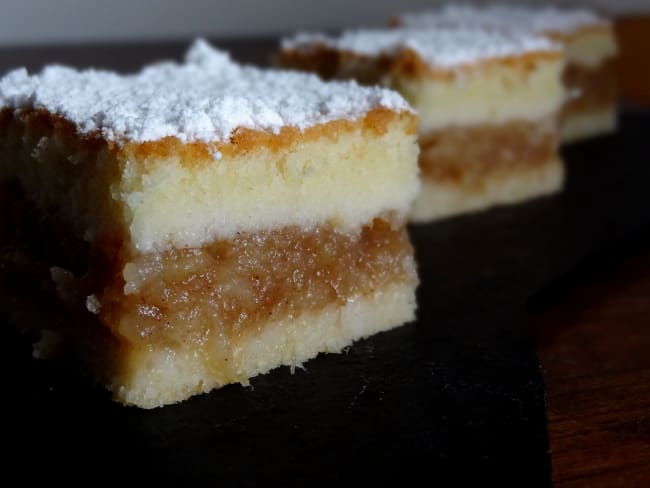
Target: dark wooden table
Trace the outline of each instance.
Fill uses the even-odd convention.
[[[605,254],[592,259],[540,293],[533,303],[530,321],[546,383],[548,426],[555,486],[650,486],[650,232],[646,231],[632,242],[625,243]]]
[[[593,259],[540,293],[531,309],[530,322],[546,384],[549,440],[552,452],[553,481],[555,486],[650,486],[650,230],[631,243],[623,243],[609,253]],[[650,41],[650,15],[621,18],[616,25],[621,52],[618,64],[620,89],[625,99],[650,107],[650,68],[647,63],[646,47]]]

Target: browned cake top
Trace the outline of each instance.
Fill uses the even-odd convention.
[[[382,108],[398,111],[410,111],[408,104],[395,92],[377,87],[362,87],[353,82],[325,83],[313,75],[274,70],[264,70],[235,63],[224,53],[213,48],[203,41],[196,41],[187,53],[184,63],[162,62],[145,67],[138,73],[127,75],[90,69],[81,71],[63,66],[48,66],[40,74],[30,74],[24,69],[14,70],[0,79],[0,108],[37,110],[41,109],[70,121],[80,134],[99,134],[102,138],[119,144],[158,141],[172,136],[182,142],[227,143],[236,130],[245,129],[276,134],[286,127],[301,130],[339,120],[357,120],[373,109]]]

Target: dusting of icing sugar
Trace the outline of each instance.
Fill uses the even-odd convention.
[[[198,39],[188,51],[183,63],[161,62],[145,67],[139,73],[127,75],[91,69],[81,71],[58,65],[47,66],[41,73],[31,75],[23,68],[12,71],[0,79],[0,106],[18,109],[41,108],[65,118],[75,124],[81,134],[101,133],[104,138],[121,143],[126,141],[145,142],[172,136],[184,142],[192,141],[215,142],[226,141],[237,127],[277,132],[286,125],[301,129],[338,119],[355,119],[378,107],[400,110],[411,110],[402,97],[395,92],[377,87],[362,87],[354,82],[322,82],[316,75],[276,70],[266,70],[237,64],[225,53]]]
[[[500,4],[495,4],[480,6],[447,4],[438,10],[427,11],[416,13],[406,13],[399,16],[398,21],[402,26],[414,28],[449,27],[453,26],[468,28],[479,27],[497,29],[518,29],[539,34],[552,33],[569,33],[586,26],[607,24],[608,21],[594,12],[583,8],[560,8],[551,6],[541,7]]]
[[[560,47],[543,37],[518,31],[500,31],[477,28],[442,27],[435,29],[400,28],[396,29],[367,29],[347,31],[338,36],[328,36],[321,33],[300,33],[282,41],[282,50],[302,50],[321,45],[333,49],[371,57],[396,54],[407,49],[415,51],[425,63],[435,68],[451,68],[474,63],[481,60],[505,57],[540,51],[559,51]]]

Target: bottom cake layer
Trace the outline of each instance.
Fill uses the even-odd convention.
[[[415,307],[415,291],[412,283],[391,283],[342,305],[332,304],[319,311],[308,311],[299,316],[270,321],[260,324],[231,343],[229,349],[216,348],[212,351],[206,351],[199,357],[192,348],[143,350],[131,353],[123,363],[123,369],[117,377],[107,379],[107,387],[112,390],[117,400],[144,408],[151,408],[184,400],[193,395],[211,390],[230,383],[248,384],[248,379],[280,366],[289,366],[293,369],[322,352],[339,352],[357,340],[395,327],[413,319]],[[206,361],[205,354],[211,355],[210,361]]]
[[[595,136],[608,134],[614,132],[617,127],[617,110],[616,105],[612,104],[611,106],[580,110],[571,111],[563,116],[560,126],[560,135],[563,143],[577,142]]]
[[[424,222],[460,214],[487,209],[494,206],[518,203],[537,197],[554,193],[562,189],[564,178],[564,169],[561,161],[557,158],[552,158],[544,164],[532,166],[525,166],[515,170],[504,171],[500,173],[496,172],[486,176],[480,186],[471,188],[461,186],[451,181],[424,179],[420,194],[414,204],[411,217],[414,222]]]
[[[265,321],[230,343],[228,349],[216,348],[198,353],[193,347],[125,350],[121,344],[108,334],[105,327],[97,327],[96,318],[75,313],[48,299],[39,298],[39,307],[34,307],[34,291],[18,290],[3,283],[0,305],[6,311],[5,318],[39,339],[34,348],[34,356],[40,358],[57,357],[71,349],[85,366],[84,372],[100,381],[113,393],[114,400],[143,408],[153,408],[182,401],[196,394],[207,392],[230,383],[248,384],[249,379],[280,366],[289,366],[292,370],[321,353],[337,353],[357,340],[398,326],[413,319],[416,305],[414,283],[410,281],[389,283],[344,304],[331,304],[318,311],[307,311],[299,316]],[[61,321],[68,321],[65,333],[59,330]],[[73,337],[68,335],[71,329],[84,330]]]

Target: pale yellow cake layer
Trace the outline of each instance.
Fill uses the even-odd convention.
[[[212,351],[212,362],[207,362],[204,355],[197,356],[193,350],[155,350],[133,354],[128,360],[121,375],[108,380],[108,386],[120,402],[151,408],[184,400],[192,395],[210,391],[226,384],[236,382],[248,385],[248,379],[282,365],[298,367],[321,352],[338,352],[358,339],[392,328],[414,318],[415,302],[415,287],[413,282],[399,282],[377,289],[372,294],[361,296],[342,305],[334,304],[316,312],[307,312],[299,316],[260,324],[227,347],[222,346]]]
[[[421,192],[414,203],[411,218],[415,222],[425,222],[471,212],[483,210],[499,205],[513,204],[556,192],[562,188],[564,179],[564,167],[559,159],[553,158],[545,164],[500,174],[485,179],[483,186],[479,189],[466,190],[459,186],[452,183],[434,181],[428,178],[423,181]]]
[[[618,49],[614,32],[612,26],[593,26],[595,27],[582,29],[569,35],[560,38],[564,45],[564,52],[567,64],[574,63],[584,67],[594,68],[599,66],[603,62],[617,55]]]
[[[513,120],[534,120],[545,117],[557,111],[564,101],[565,93],[561,80],[563,64],[559,57],[545,57],[531,60],[530,69],[524,70],[515,64],[492,62],[465,67],[454,79],[448,79],[424,76],[412,77],[401,74],[394,78],[392,84],[416,109],[419,113],[421,121],[420,132],[424,133],[452,125],[498,124]]]
[[[616,104],[608,107],[591,110],[585,110],[579,113],[574,113],[567,116],[562,122],[560,126],[560,135],[563,143],[576,142],[591,137],[598,134],[602,135],[614,132],[617,127],[617,109]]]
[[[312,141],[297,141],[286,151],[277,152],[265,147],[253,148],[250,152],[190,166],[184,165],[178,158],[145,160],[146,173],[132,172],[126,166],[119,198],[127,205],[131,238],[138,249],[144,251],[170,247],[197,246],[218,238],[227,238],[237,233],[276,228],[288,224],[309,227],[328,222],[343,232],[354,231],[377,215],[390,211],[405,215],[419,187],[417,167],[418,148],[415,134],[409,134],[406,122],[390,124],[386,133],[379,137],[371,136],[359,129],[341,134],[334,138],[322,137]]]

